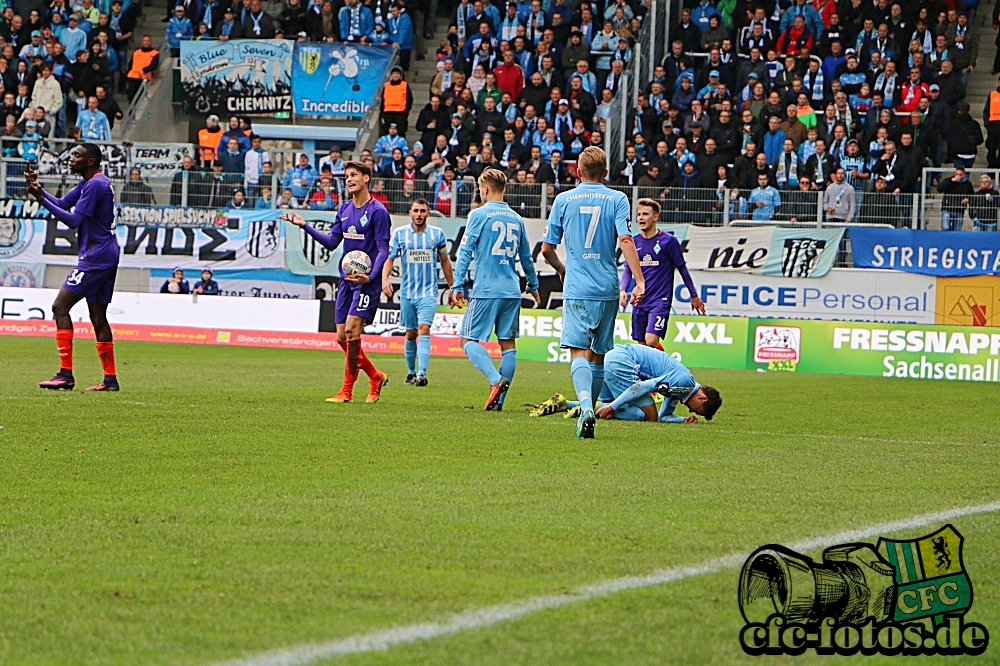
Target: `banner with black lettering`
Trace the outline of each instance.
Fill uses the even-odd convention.
[[[129,148],[130,156],[130,166],[138,168],[143,177],[154,176],[161,177],[171,175],[182,168],[183,158],[189,156],[196,158],[194,145],[186,143],[146,144],[136,143]]]
[[[270,114],[292,111],[291,80],[292,42],[282,39],[220,41],[181,41],[180,65],[185,113],[228,115],[233,114]]]
[[[689,269],[753,273],[776,277],[817,278],[825,276],[834,265],[840,243],[844,234],[844,228],[818,229],[814,228],[748,227],[706,228],[692,225],[661,225],[662,229],[676,236],[681,243]]]

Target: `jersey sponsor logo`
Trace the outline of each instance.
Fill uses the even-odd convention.
[[[424,264],[433,262],[433,251],[429,249],[409,249],[407,252],[407,259],[409,263],[419,263]]]
[[[34,226],[31,220],[24,220],[5,217],[0,219],[0,260],[7,259],[17,256],[29,247],[34,234]]]
[[[358,233],[356,228],[353,224],[343,233],[344,238],[354,240],[364,240],[366,236],[362,233]]]
[[[654,260],[648,253],[640,260],[640,266],[658,266],[660,262],[658,260]]]
[[[248,254],[256,258],[264,258],[270,256],[276,252],[279,246],[280,232],[280,225],[278,219],[250,222],[248,229],[248,238],[246,244],[246,250]]]

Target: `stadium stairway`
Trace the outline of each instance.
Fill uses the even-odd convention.
[[[966,102],[971,106],[971,116],[983,124],[982,111],[989,93],[996,89],[997,77],[991,73],[997,49],[995,43],[996,33],[992,25],[992,4],[982,3],[979,8],[974,22],[979,44],[978,58],[974,70],[970,75],[968,80]],[[987,168],[985,145],[980,147],[974,167],[979,168]],[[983,126],[983,137],[987,135]]]
[[[415,48],[411,60],[410,71],[406,73],[406,78],[413,92],[413,106],[408,118],[408,125],[407,140],[412,147],[413,142],[420,140],[420,132],[416,130],[416,125],[419,114],[429,101],[430,93],[430,85],[437,72],[435,56],[439,41],[447,34],[449,19],[444,17],[437,17],[435,25],[435,38],[428,40],[419,40],[415,47],[423,46],[425,60],[417,60],[419,49]],[[432,146],[424,146],[425,153],[429,153]]]

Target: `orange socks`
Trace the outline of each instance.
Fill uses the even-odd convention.
[[[342,348],[345,353],[345,385],[353,385],[356,381],[358,377],[358,355],[360,352],[360,341],[348,341]]]
[[[74,331],[71,329],[57,329],[56,334],[57,349],[60,359],[60,369],[70,373],[72,372],[73,364],[73,339]]]
[[[370,378],[374,378],[379,372],[361,348],[359,340],[359,350],[358,365]]]
[[[114,342],[96,342],[96,347],[103,370],[106,377],[116,377],[116,372],[114,353]]]

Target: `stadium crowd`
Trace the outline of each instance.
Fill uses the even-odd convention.
[[[877,0],[688,0],[670,28],[667,51],[627,113],[625,159],[611,167],[610,182],[662,200],[664,220],[691,221],[722,216],[811,221],[817,218],[817,199],[830,220],[898,222],[909,215],[913,193],[920,191],[923,167],[949,163],[969,168],[985,138],[965,99],[968,77],[975,67],[979,45],[971,25],[979,0],[936,0],[918,4]],[[410,128],[413,91],[405,76],[413,47],[414,29],[405,0],[325,1],[302,8],[297,0],[287,0],[280,16],[268,17],[257,0],[245,0],[232,10],[186,2],[218,38],[293,35],[300,39],[399,45],[402,62],[383,87],[380,136],[369,159],[378,175],[372,189],[401,210],[410,197],[426,196],[438,212],[463,215],[475,204],[474,178],[489,164],[506,170],[523,213],[541,214],[540,194],[576,184],[575,157],[588,145],[604,146],[614,97],[620,93],[650,6],[649,0],[524,0],[517,2],[463,0],[452,8],[448,30],[434,54],[437,73],[430,85],[430,99]],[[267,166],[246,119],[233,118],[226,129],[212,116],[200,135],[200,178],[214,191],[201,197],[248,206],[334,207],[343,190],[334,155],[316,163],[307,155],[281,176],[281,189],[257,187]],[[1000,103],[983,109],[983,122],[995,124],[988,141],[990,164],[1000,166]],[[243,185],[214,193],[215,183],[240,179]],[[947,178],[936,184],[945,196],[960,188]],[[426,0],[416,8],[421,15],[433,15],[437,4]],[[433,22],[418,21],[426,39],[433,37]]]

